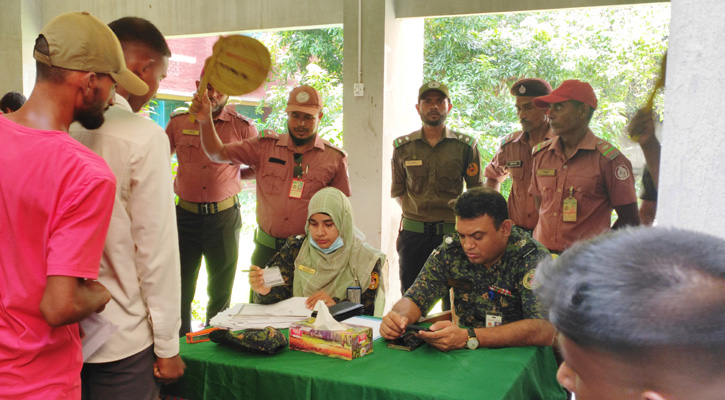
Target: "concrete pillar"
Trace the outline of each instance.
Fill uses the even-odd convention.
[[[0,49],[0,86],[0,97],[9,91],[17,91],[22,92],[22,50],[19,44],[22,43],[21,0],[8,0],[3,3],[2,10],[0,14],[0,34],[5,43]]]
[[[16,91],[28,96],[32,90],[35,80],[35,62],[32,55],[36,37],[43,25],[40,0],[5,0],[2,5],[2,11],[0,15],[0,34],[6,44],[0,48],[0,97],[9,91]]]
[[[718,0],[679,0],[672,2],[663,133],[661,166],[657,215],[659,224],[686,228],[710,233],[725,238],[725,181],[720,174],[725,166],[725,113],[723,106],[723,89],[725,85],[725,47],[721,45],[725,39],[725,28],[720,17],[725,14],[725,2]]]
[[[398,277],[397,254],[395,246],[401,211],[396,202],[390,198],[392,143],[396,137],[409,133],[420,126],[420,120],[415,109],[418,88],[422,83],[423,45],[423,19],[395,19],[393,0],[362,0],[361,24],[359,25],[359,0],[344,0],[344,87],[343,104],[345,112],[343,124],[344,146],[348,152],[352,190],[351,202],[355,211],[357,226],[367,235],[367,242],[386,253],[390,264],[387,309],[400,297],[400,286]],[[361,67],[364,96],[354,97],[353,88],[358,81],[358,59]],[[358,57],[358,26],[362,28],[361,56]]]

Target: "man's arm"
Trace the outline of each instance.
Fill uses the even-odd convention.
[[[549,346],[553,343],[555,332],[553,325],[546,320],[534,319],[524,319],[495,327],[474,329],[479,343],[479,347],[490,348],[529,346]],[[461,328],[448,321],[440,321],[431,326],[431,332],[421,332],[417,335],[439,350],[446,351],[465,348],[468,337],[467,329]]]
[[[636,139],[642,149],[646,163],[654,182],[655,188],[658,188],[659,171],[661,146],[654,133],[654,118],[651,110],[647,111],[643,110],[639,110],[632,119],[627,127],[628,133]]]
[[[395,339],[401,336],[405,331],[406,325],[417,322],[423,314],[417,304],[407,297],[404,297],[396,303],[391,311],[384,316],[380,328],[381,336],[387,339]]]
[[[344,156],[339,160],[335,176],[334,177],[330,184],[330,186],[337,188],[347,196],[350,197],[351,195],[351,188],[349,180],[348,167],[348,161],[347,156]]]
[[[111,298],[110,294],[104,286],[96,281],[66,276],[48,276],[45,289],[40,304],[40,311],[47,323],[53,327],[57,327],[78,322],[84,319],[94,312],[102,311]]]
[[[614,207],[615,211],[617,212],[618,218],[612,227],[612,229],[618,229],[627,226],[635,226],[640,225],[639,211],[638,211],[636,202],[628,204]]]
[[[642,200],[639,210],[639,215],[641,224],[644,225],[651,226],[656,218],[656,207],[657,203],[656,201]]]
[[[486,178],[485,183],[485,187],[493,189],[499,192],[500,192],[501,184],[502,183],[490,178]]]
[[[200,136],[202,147],[211,161],[219,163],[230,163],[231,159],[226,150],[217,133],[213,124],[213,119],[211,113],[211,107],[206,88],[202,96],[195,94],[189,109],[190,113],[195,116],[199,124],[200,130]]]
[[[184,365],[179,356],[179,337],[181,292],[179,251],[171,172],[168,166],[170,162],[165,140],[160,132],[153,129],[146,133],[152,138],[130,165],[130,195],[127,208],[131,223],[131,235],[136,250],[133,255],[136,267],[137,279],[152,325],[154,345],[154,352],[157,357],[154,373],[162,382],[169,383],[183,375]]]

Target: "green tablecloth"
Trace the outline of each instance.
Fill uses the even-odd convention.
[[[349,361],[284,348],[274,356],[263,356],[237,352],[210,342],[191,344],[181,343],[181,355],[187,367],[183,378],[175,384],[164,389],[164,393],[194,400],[225,399],[428,399],[432,400],[451,399],[484,399],[488,400],[507,399],[565,399],[565,395],[555,378],[557,368],[551,347],[531,347],[496,349],[458,350],[445,353],[425,345],[411,352],[389,349],[382,338],[374,342],[373,354]]]

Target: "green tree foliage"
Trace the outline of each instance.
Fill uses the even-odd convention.
[[[547,12],[500,14],[425,19],[424,82],[436,78],[449,86],[454,107],[448,118],[449,127],[477,136],[483,163],[487,163],[494,155],[503,136],[520,128],[509,87],[517,80],[526,77],[538,77],[548,80],[554,88],[567,79],[578,79],[591,83],[600,102],[591,124],[592,130],[598,135],[620,146],[619,139],[629,117],[644,104],[658,76],[660,60],[666,49],[669,29],[670,4],[662,4],[607,8],[588,8]],[[338,145],[342,145],[342,56],[343,36],[342,27],[296,31],[283,31],[265,34],[261,39],[270,50],[273,58],[273,74],[266,86],[267,98],[258,106],[258,112],[272,111],[266,121],[257,123],[259,128],[285,132],[287,116],[284,112],[290,87],[307,83],[319,90],[325,102],[324,115],[321,125],[321,136]],[[657,111],[662,112],[662,97],[655,102]],[[503,192],[508,194],[509,182],[504,183]]]
[[[566,79],[578,79],[591,83],[600,102],[591,124],[594,133],[616,143],[630,115],[644,103],[658,75],[660,59],[666,49],[669,21],[669,4],[610,8],[595,8],[547,12],[485,15],[451,18],[426,19],[425,65],[424,70],[425,79],[438,79],[450,87],[454,108],[448,120],[450,126],[477,135],[483,160],[490,160],[503,136],[520,128],[515,112],[514,101],[508,90],[516,80],[526,77],[544,78],[555,87]]]
[[[342,57],[343,35],[342,27],[296,31],[281,31],[266,35],[261,39],[272,55],[272,77],[265,85],[266,97],[256,110],[261,114],[265,109],[271,111],[265,122],[258,122],[258,129],[269,129],[281,132],[287,132],[287,116],[284,111],[291,86],[310,85],[319,91],[324,102],[323,118],[320,124],[320,135],[338,146],[342,146],[342,79],[343,61]]]

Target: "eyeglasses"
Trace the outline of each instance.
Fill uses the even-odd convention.
[[[293,174],[295,178],[301,178],[303,174],[302,165],[302,154],[300,153],[294,153],[294,161],[297,165],[294,166],[293,170]]]

